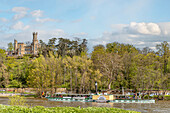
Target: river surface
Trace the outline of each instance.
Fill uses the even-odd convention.
[[[28,99],[27,100],[26,104],[33,106],[37,106],[54,107],[63,107],[67,106],[72,107],[79,107],[77,106],[84,107],[110,107],[119,108],[127,110],[131,110],[138,111],[144,113],[170,113],[170,101],[158,101],[155,103],[149,103],[151,104],[147,103],[104,103],[88,102],[61,102],[53,101],[49,101],[45,99],[35,99],[32,98]],[[8,105],[8,103],[9,99],[7,98],[0,98],[0,104]]]

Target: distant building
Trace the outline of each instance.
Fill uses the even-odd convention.
[[[38,53],[38,48],[40,47],[40,43],[39,45],[37,37],[38,33],[37,32],[33,32],[33,38],[32,43],[26,43],[16,42],[18,41],[14,39],[14,52],[13,50],[12,55],[17,56],[22,56],[26,54],[31,55],[37,55]],[[8,55],[10,55],[9,53]]]

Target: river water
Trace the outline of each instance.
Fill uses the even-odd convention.
[[[144,113],[170,113],[170,101],[158,101],[155,103],[150,103],[152,104],[146,103],[104,103],[88,102],[61,102],[53,101],[49,101],[46,99],[35,99],[32,98],[28,99],[27,100],[26,104],[33,106],[37,106],[54,107],[62,107],[66,106],[73,107],[79,107],[77,106],[84,107],[110,107],[119,108],[127,110],[131,110],[138,111]],[[8,103],[9,99],[7,98],[0,98],[0,104],[8,105]]]

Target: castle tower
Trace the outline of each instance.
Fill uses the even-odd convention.
[[[33,41],[36,41],[37,39],[38,32],[37,34],[37,32],[33,32]]]
[[[33,54],[36,55],[38,51],[38,41],[37,37],[38,33],[37,32],[33,32],[33,46],[32,51],[33,49]]]
[[[18,45],[17,42],[18,41],[14,39],[14,52],[16,53]]]

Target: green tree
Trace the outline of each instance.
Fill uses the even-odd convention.
[[[13,51],[14,49],[14,47],[11,41],[9,44],[8,42],[8,46],[7,50],[9,51]]]
[[[167,72],[168,59],[170,55],[170,46],[165,40],[163,43],[156,45],[156,49],[159,51],[157,52],[159,56],[160,55],[161,56],[163,60],[163,65],[164,63],[163,68],[163,73],[166,74]]]
[[[27,81],[29,86],[31,87],[38,88],[38,95],[41,96],[41,92],[46,90],[46,88],[50,86],[50,82],[51,78],[50,80],[49,66],[48,66],[45,58],[41,55],[40,57],[35,59],[32,63],[33,63],[34,67],[31,71],[30,75],[28,77]]]

